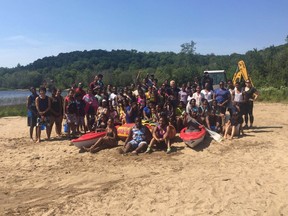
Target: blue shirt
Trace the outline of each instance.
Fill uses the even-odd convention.
[[[224,88],[222,89],[223,88],[219,88],[215,90],[216,101],[219,103],[223,103],[225,101],[229,99],[230,92],[228,92],[230,91]]]

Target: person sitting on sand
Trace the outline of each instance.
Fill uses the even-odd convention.
[[[171,153],[171,140],[169,137],[170,132],[171,128],[168,123],[168,120],[164,117],[160,117],[158,126],[154,127],[152,134],[153,137],[145,153],[150,153],[152,150],[153,145],[157,143],[161,143],[159,144],[165,143],[167,147],[167,151],[166,152],[167,154]]]
[[[107,148],[112,148],[117,146],[118,144],[118,139],[117,130],[115,126],[114,127],[114,122],[113,118],[109,118],[107,122],[107,126],[105,130],[106,134],[105,136],[98,139],[95,144],[94,144],[89,148],[83,147],[84,150],[89,151],[92,153],[95,153]]]
[[[135,126],[130,129],[129,134],[124,144],[124,149],[120,152],[125,154],[132,150],[133,155],[134,154],[137,154],[142,150],[147,147],[148,143],[151,139],[152,135],[148,128],[144,125],[142,125],[142,121],[140,117],[136,117],[135,120]]]

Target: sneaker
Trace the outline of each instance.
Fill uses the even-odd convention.
[[[145,152],[145,154],[153,152],[152,151],[150,147],[149,146]]]
[[[172,153],[171,152],[171,148],[168,148],[166,152],[168,154]]]

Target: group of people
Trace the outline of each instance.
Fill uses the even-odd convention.
[[[106,131],[106,136],[100,139],[92,146],[83,150],[94,152],[106,148],[117,146],[117,131],[114,126],[129,123],[135,123],[124,144],[123,153],[131,151],[136,154],[142,151],[151,152],[151,148],[157,143],[164,143],[167,148],[167,153],[171,153],[170,126],[175,127],[178,133],[182,128],[187,127],[193,130],[198,130],[198,123],[204,125],[208,128],[223,134],[225,138],[232,138],[248,127],[248,119],[253,127],[253,101],[257,99],[258,93],[249,80],[245,80],[245,88],[238,82],[234,87],[230,79],[226,84],[222,80],[217,89],[213,90],[213,80],[206,73],[200,82],[196,78],[193,83],[183,83],[179,89],[174,80],[166,80],[159,86],[158,81],[153,75],[148,75],[140,81],[121,88],[103,83],[103,74],[98,74],[84,91],[84,84],[79,82],[77,86],[73,85],[68,91],[67,96],[63,97],[60,89],[52,88],[51,97],[46,96],[46,87],[39,87],[39,96],[35,88],[31,87],[31,95],[27,98],[28,118],[28,124],[30,128],[30,137],[33,141],[33,131],[36,126],[36,143],[41,141],[41,130],[45,125],[48,140],[50,137],[54,123],[57,136],[62,136],[62,123],[64,118],[67,125],[67,137],[74,137],[78,134],[90,131]],[[152,132],[142,123],[152,123],[156,125]],[[227,112],[231,118],[226,121]],[[242,128],[243,121],[245,124]]]

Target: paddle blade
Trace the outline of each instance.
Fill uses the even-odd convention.
[[[207,127],[206,130],[214,140],[220,143],[222,141],[223,137],[221,135],[214,131],[210,130],[209,130]]]

